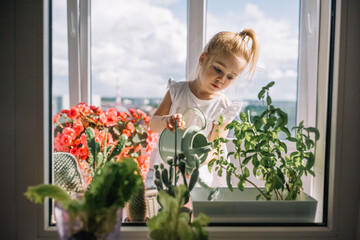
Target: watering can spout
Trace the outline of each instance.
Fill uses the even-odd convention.
[[[220,188],[218,187],[214,187],[216,188],[211,187],[204,182],[201,178],[198,178],[198,181],[197,181],[201,187],[207,190],[209,195],[208,196],[208,200],[211,201],[218,198],[219,192],[220,194]]]

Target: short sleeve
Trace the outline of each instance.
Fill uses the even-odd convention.
[[[176,91],[175,87],[176,81],[172,78],[170,77],[168,81],[167,89],[169,90],[172,102],[174,102]]]
[[[238,102],[233,102],[225,108],[221,109],[217,117],[218,118],[221,114],[223,117],[223,122],[231,122],[240,112],[242,105],[242,103]],[[215,121],[217,122],[217,120]]]

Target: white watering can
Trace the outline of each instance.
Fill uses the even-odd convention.
[[[182,117],[185,117],[190,110],[194,111],[200,116],[202,128],[194,125],[188,127],[184,129],[177,129],[175,126],[175,132],[168,129],[164,129],[160,135],[159,140],[159,152],[161,157],[164,162],[168,164],[168,159],[175,159],[175,166],[176,164],[176,156],[179,156],[179,154],[183,154],[185,158],[186,166],[189,172],[196,168],[196,163],[198,160],[200,165],[204,163],[208,155],[208,152],[212,150],[212,144],[208,141],[206,137],[202,132],[206,126],[206,121],[205,117],[203,113],[199,108],[193,107],[185,110]],[[211,200],[215,198],[219,192],[219,188],[213,188],[209,186],[199,177],[197,181],[199,185],[208,191],[209,195],[207,200]]]
[[[195,168],[195,163],[194,158],[196,154],[200,160],[200,164],[204,163],[207,157],[208,153],[212,148],[212,144],[208,141],[206,137],[202,132],[206,126],[206,121],[205,117],[203,113],[199,108],[193,107],[185,110],[182,117],[185,117],[190,110],[194,111],[200,116],[202,128],[194,125],[188,127],[184,129],[177,129],[176,131],[172,131],[168,129],[164,129],[160,135],[159,140],[159,152],[162,160],[167,163],[168,158],[172,158],[176,155],[182,154],[185,156],[186,160],[187,167],[191,169]],[[176,141],[176,147],[174,146]]]

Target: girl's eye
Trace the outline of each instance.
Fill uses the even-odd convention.
[[[214,68],[217,73],[221,73],[223,71],[217,67],[214,66]]]
[[[228,76],[228,80],[233,80],[234,78],[232,76]]]

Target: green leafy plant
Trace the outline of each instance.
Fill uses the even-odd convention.
[[[149,235],[150,238],[156,240],[203,240],[208,239],[208,233],[203,227],[208,225],[210,220],[205,214],[201,213],[195,218],[190,223],[190,217],[188,213],[180,211],[184,205],[185,199],[185,195],[187,191],[187,187],[183,185],[174,188],[174,196],[169,195],[166,191],[159,191],[159,199],[163,207],[161,211],[157,215],[150,219],[150,220],[147,224],[150,230]]]
[[[286,113],[272,104],[272,100],[269,94],[269,90],[275,84],[272,82],[262,88],[258,95],[258,99],[262,101],[265,109],[260,115],[254,116],[251,122],[250,114],[240,113],[240,121],[234,120],[226,126],[226,129],[233,130],[235,137],[232,141],[235,147],[235,152],[230,152],[228,156],[233,155],[239,162],[238,169],[233,163],[229,163],[224,157],[220,145],[229,141],[223,138],[218,137],[213,143],[216,150],[216,158],[212,159],[209,164],[209,171],[216,165],[215,171],[221,176],[225,171],[228,188],[233,191],[231,180],[231,176],[235,176],[239,180],[237,185],[240,191],[244,190],[246,182],[252,185],[258,189],[260,193],[257,198],[263,197],[268,200],[274,199],[283,200],[295,200],[302,188],[302,184],[301,176],[309,174],[316,176],[312,169],[315,161],[315,157],[313,151],[315,147],[315,143],[319,138],[319,130],[313,127],[305,127],[302,120],[298,126],[296,126],[292,129],[296,131],[295,137],[291,137],[290,132],[286,126],[288,122],[288,117]],[[250,162],[253,166],[253,175],[265,181],[265,189],[261,189],[257,186],[249,179],[250,173],[248,166]],[[288,154],[287,145],[279,137],[280,133],[286,134],[287,140],[296,144],[296,150]],[[219,124],[222,125],[222,117],[220,117]]]
[[[120,162],[109,162],[105,164],[101,172],[93,177],[88,189],[81,198],[72,199],[68,193],[59,187],[51,184],[42,184],[28,187],[25,195],[32,201],[36,203],[43,203],[45,197],[53,198],[65,210],[70,214],[70,222],[74,222],[75,218],[79,218],[82,223],[82,227],[80,232],[89,233],[101,238],[113,230],[116,223],[116,218],[117,210],[124,207],[126,201],[130,199],[131,195],[137,192],[142,186],[142,180],[138,166],[135,159],[128,158]]]

